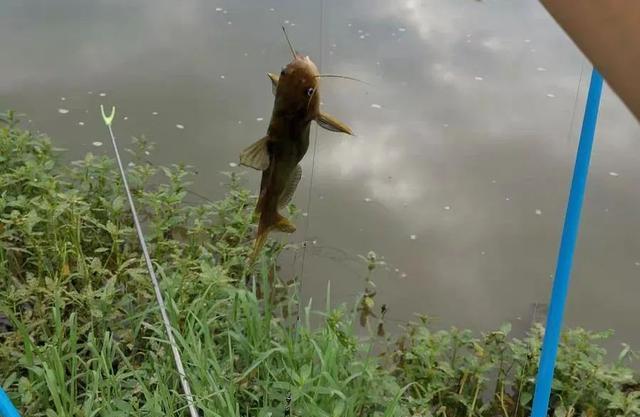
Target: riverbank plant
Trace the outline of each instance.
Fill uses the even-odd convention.
[[[229,189],[222,200],[197,204],[186,203],[191,170],[185,166],[156,167],[144,160],[151,145],[145,139],[135,139],[127,172],[168,306],[197,407],[203,416],[302,416],[306,417],[423,416],[529,416],[542,329],[536,326],[522,341],[509,337],[509,326],[477,336],[464,329],[435,330],[427,317],[420,316],[397,333],[386,331],[372,290],[376,267],[375,253],[364,256],[362,267],[368,278],[361,297],[349,305],[331,306],[300,305],[296,298],[296,276],[283,276],[276,263],[281,252],[301,249],[271,240],[255,268],[246,267],[255,229],[252,216],[255,200],[236,173],[225,173]],[[21,128],[14,113],[7,112],[0,123],[0,382],[24,416],[187,416],[186,407],[113,158],[88,153],[82,160],[65,165],[47,137]],[[576,329],[566,331],[560,349],[551,405],[555,416],[640,416],[640,381],[628,364],[636,354],[626,346],[616,361],[607,361],[599,342],[609,334]],[[371,330],[365,338],[357,330],[362,325]]]

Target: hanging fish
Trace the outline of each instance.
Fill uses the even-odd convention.
[[[278,213],[278,210],[284,208],[291,200],[302,175],[302,170],[299,163],[308,150],[309,142],[310,124],[313,119],[322,127],[328,130],[353,135],[350,128],[333,117],[320,111],[319,78],[328,77],[351,78],[329,74],[320,74],[316,66],[310,58],[296,53],[283,27],[284,33],[294,59],[283,68],[279,76],[269,73],[275,98],[272,115],[266,135],[240,153],[240,164],[262,171],[259,197],[256,208],[256,213],[259,217],[257,236],[253,252],[250,259],[253,262],[266,241],[268,233],[273,230],[292,234],[297,228],[288,219]]]

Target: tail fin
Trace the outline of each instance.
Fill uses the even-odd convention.
[[[265,244],[268,236],[268,230],[262,230],[264,231],[259,231],[255,241],[254,248],[252,253],[249,258],[249,265],[253,265]]]

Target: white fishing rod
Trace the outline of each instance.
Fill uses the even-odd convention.
[[[165,303],[160,288],[146,244],[140,222],[135,207],[118,149],[115,136],[112,129],[112,123],[115,113],[115,107],[112,107],[111,115],[107,116],[102,105],[100,105],[101,112],[104,122],[108,129],[118,165],[120,173],[127,196],[139,240],[147,266],[148,271],[152,281],[156,297],[169,341],[181,383],[187,402],[191,417],[200,417],[194,404],[193,397],[190,387],[186,377],[180,353],[173,335],[172,327],[167,313]]]

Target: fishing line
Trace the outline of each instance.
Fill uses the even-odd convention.
[[[574,102],[573,108],[572,115],[567,136],[567,144],[569,144],[571,140],[571,134],[572,136],[574,122],[579,98],[580,88],[582,84],[583,77],[584,73],[585,65],[584,59],[581,65],[581,70],[575,97]]]
[[[113,107],[110,116],[105,115],[103,105],[100,106],[103,119],[108,129],[114,150],[120,173],[126,193],[139,240],[143,253],[148,271],[152,281],[156,297],[169,341],[171,347],[183,390],[186,397],[191,417],[200,417],[195,407],[190,386],[186,378],[181,356],[174,338],[171,324],[166,309],[166,307],[146,244],[141,226],[126,177],[111,124],[115,113],[115,107]]]
[[[298,306],[296,316],[295,338],[298,339],[300,331],[300,317],[302,305],[302,288],[304,273],[304,269],[308,243],[308,233],[311,215],[311,202],[315,169],[315,163],[316,159],[319,127],[316,124],[315,128],[310,179],[309,184],[309,189],[307,197],[307,213],[303,241],[303,250],[301,262],[301,269],[297,285],[295,290],[297,293]],[[318,69],[322,68],[324,45],[323,39],[324,35],[325,5],[325,0],[321,0],[320,23],[320,35]],[[285,405],[284,416],[287,417],[291,416],[292,402],[293,404],[291,390],[285,400]]]

